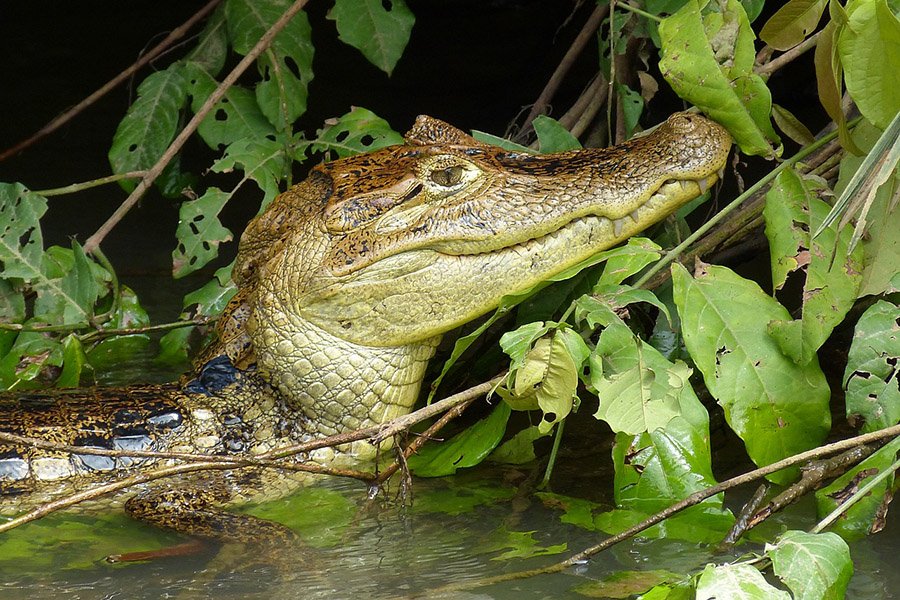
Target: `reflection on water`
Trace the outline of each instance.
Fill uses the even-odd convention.
[[[541,576],[462,592],[433,593],[445,586],[555,562],[598,541],[597,535],[559,521],[559,513],[534,501],[513,500],[514,489],[505,487],[497,473],[485,468],[482,478],[468,477],[415,481],[416,503],[406,508],[395,502],[367,502],[362,486],[346,482],[330,482],[252,512],[285,520],[301,534],[307,546],[300,555],[287,550],[272,558],[243,548],[231,547],[197,556],[123,565],[109,565],[100,558],[112,548],[173,544],[178,539],[119,517],[60,516],[4,535],[0,548],[0,597],[4,599],[53,600],[195,598],[240,599],[287,598],[385,598],[422,597],[514,599],[580,597],[572,588],[622,570],[668,569],[687,573],[710,561],[724,562],[734,557],[710,555],[703,546],[668,540],[637,540],[622,545],[565,574]],[[856,570],[848,598],[889,599],[900,582],[891,561],[899,550],[896,524],[890,530],[852,546]],[[39,540],[27,553],[11,560],[10,539]],[[503,559],[504,555],[533,554],[565,542],[568,551],[552,555]],[[785,516],[770,527],[803,527]],[[502,493],[486,493],[490,488],[506,490]],[[527,536],[534,544],[517,544]],[[99,535],[86,535],[94,525]]]

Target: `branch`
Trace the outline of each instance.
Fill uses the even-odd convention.
[[[626,530],[580,552],[575,554],[564,560],[546,567],[516,572],[512,572],[476,580],[447,585],[430,591],[434,596],[442,592],[467,590],[508,581],[523,579],[537,575],[563,572],[568,568],[582,563],[599,553],[661,522],[667,518],[706,499],[730,489],[767,476],[783,469],[870,443],[900,436],[900,424],[878,431],[858,436],[823,446],[795,455],[727,480],[716,485],[694,493]]]
[[[530,110],[516,138],[521,139],[528,132],[534,119],[545,111],[551,99],[576,59],[593,36],[609,9],[608,4],[596,7],[571,45]]]
[[[754,69],[757,74],[764,76],[770,75],[777,70],[789,63],[816,46],[818,39],[823,31],[819,31],[784,53],[777,58],[766,63],[758,66]]]
[[[226,92],[253,63],[260,54],[267,49],[273,40],[296,14],[302,10],[308,0],[296,0],[260,39],[210,95],[160,158],[148,171],[133,191],[107,220],[85,243],[84,250],[89,253],[100,244],[105,237],[139,200],[169,163],[177,154],[202,121],[219,101],[223,98]]]
[[[166,50],[176,41],[182,37],[199,21],[205,18],[222,0],[211,0],[207,4],[176,29],[172,30],[165,39],[130,66],[86,98],[51,121],[33,135],[0,153],[0,161],[7,159],[44,138],[55,131],[112,90]]]

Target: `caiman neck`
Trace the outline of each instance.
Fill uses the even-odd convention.
[[[305,181],[282,194],[245,231],[235,269],[236,282],[245,291],[239,313],[248,315],[243,324],[262,376],[304,411],[324,435],[384,422],[409,410],[417,397],[426,364],[442,334],[496,307],[504,295],[519,292],[639,232],[706,191],[724,167],[732,140],[723,128],[699,116],[681,113],[673,116],[651,134],[613,148],[537,156],[515,153],[481,143],[434,119],[422,118],[408,135],[406,144],[317,166]]]

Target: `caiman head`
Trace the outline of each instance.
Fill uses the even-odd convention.
[[[608,149],[588,149],[549,155],[533,155],[484,144],[448,125],[428,117],[420,117],[403,144],[314,167],[306,180],[278,197],[265,213],[254,219],[243,236],[235,271],[236,282],[246,291],[247,328],[261,373],[288,397],[301,403],[324,434],[382,421],[407,411],[416,398],[426,364],[440,335],[496,307],[502,296],[520,291],[623,240],[665,217],[712,185],[725,164],[732,140],[722,127],[696,115],[678,113],[647,135]]]

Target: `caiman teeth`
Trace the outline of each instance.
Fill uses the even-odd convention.
[[[614,229],[614,236],[619,237],[623,229],[624,225],[624,218],[622,219],[617,219],[613,221]]]
[[[639,215],[639,209],[635,209],[635,210],[631,212],[629,216],[630,216],[634,223],[638,223]]]
[[[717,171],[717,176],[720,180],[724,178],[725,170],[725,166],[722,167],[722,168]]]
[[[705,178],[698,180],[697,183],[700,189],[701,193],[701,194],[705,194],[709,186],[709,181]]]

